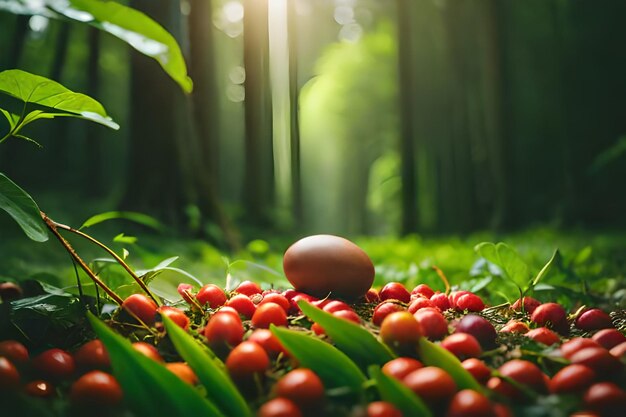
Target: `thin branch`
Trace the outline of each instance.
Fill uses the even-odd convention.
[[[121,257],[112,250],[98,240],[79,230],[63,224],[61,224],[49,219],[56,227],[71,232],[88,240],[101,248],[114,258],[116,262],[122,266],[137,283],[150,297],[159,307],[161,304],[144,282]]]
[[[89,277],[109,295],[120,307],[124,301],[96,276],[68,242],[58,231],[56,222],[49,218],[44,212],[40,212],[41,216],[49,230],[51,231],[72,257]]]

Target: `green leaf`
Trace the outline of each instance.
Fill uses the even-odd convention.
[[[120,233],[113,238],[113,242],[129,244],[133,244],[137,242],[137,237],[132,236],[128,236],[123,233]],[[122,257],[125,258],[126,256]]]
[[[5,116],[9,123],[11,132],[15,127],[16,127],[19,121],[20,117],[21,116],[11,113],[4,109],[0,108],[0,112]]]
[[[490,242],[484,242],[475,246],[475,251],[481,256],[490,262],[502,268],[511,282],[512,282],[522,291],[529,283],[529,274],[528,267],[514,249],[502,242],[496,245]]]
[[[539,272],[532,282],[532,287],[536,286],[539,282],[541,280],[546,276],[551,269],[555,263],[559,255],[559,252],[557,248],[550,259]]]
[[[209,399],[227,416],[235,417],[242,416],[251,416],[252,414],[246,402],[226,372],[224,364],[212,353],[210,349],[194,338],[165,316],[162,317],[168,334],[177,351],[194,371],[205,388]]]
[[[171,416],[182,415],[190,415],[223,417],[222,413],[212,404],[202,397],[197,390],[184,382],[162,365],[148,358],[134,349],[128,340],[112,331],[101,321],[89,312],[88,317],[95,332],[104,344],[111,359],[113,373],[122,387],[125,401],[137,415]]]
[[[345,354],[333,346],[308,334],[271,325],[270,329],[288,351],[297,359],[301,366],[313,370],[322,380],[326,389],[339,388],[349,388],[353,394],[362,394],[366,378],[354,362]]]
[[[41,217],[39,208],[30,195],[21,188],[2,173],[0,173],[0,208],[8,213],[19,225],[28,237],[34,241],[43,242],[48,240],[48,236],[46,227]]]
[[[163,225],[155,218],[145,214],[137,212],[117,211],[110,211],[108,212],[100,213],[93,216],[88,219],[80,226],[79,230],[91,227],[109,220],[122,219],[127,220],[149,227],[158,231],[163,230]]]
[[[450,352],[444,348],[431,342],[422,336],[419,340],[419,348],[420,358],[425,365],[438,367],[446,371],[454,380],[459,390],[464,389],[471,389],[482,393],[482,387],[468,371],[463,368],[459,359]]]
[[[384,374],[378,366],[371,366],[369,369],[369,374],[375,381],[382,400],[392,403],[401,411],[403,416],[418,416],[431,417],[432,413],[424,403],[414,392],[397,380]]]
[[[359,325],[337,317],[320,309],[315,307],[302,299],[298,304],[304,314],[324,328],[326,334],[330,336],[337,347],[346,354],[358,365],[363,369],[367,369],[368,366],[373,364],[382,365],[394,358],[394,356],[388,348],[377,340],[371,333]]]
[[[529,277],[529,272],[526,264],[514,249],[504,243],[501,242],[496,245],[498,255],[501,261],[501,265],[510,279],[514,281],[518,287],[523,288],[528,285]]]
[[[119,125],[112,120],[98,101],[86,95],[73,92],[62,85],[47,78],[15,69],[0,72],[0,91],[26,102],[65,112],[69,115],[99,123],[114,129],[119,129]],[[40,111],[38,110],[27,115],[30,121],[58,116],[62,114]],[[20,123],[24,126],[24,120]]]
[[[105,31],[122,40],[141,53],[155,59],[165,71],[186,93],[190,93],[193,88],[192,80],[187,74],[187,68],[180,48],[174,37],[160,25],[143,13],[137,10],[112,1],[76,0],[70,0],[71,6],[67,5],[58,6],[59,3],[48,0],[52,9],[68,18],[82,21],[101,30]],[[78,12],[83,12],[80,19],[76,18]]]

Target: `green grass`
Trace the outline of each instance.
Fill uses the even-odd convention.
[[[439,290],[444,290],[444,285],[431,267],[436,265],[444,272],[453,288],[470,289],[486,276],[484,270],[471,272],[479,259],[473,248],[478,243],[485,241],[504,241],[516,249],[534,276],[547,261],[555,249],[559,247],[562,257],[558,270],[549,274],[545,282],[572,289],[570,298],[589,289],[595,295],[605,298],[606,307],[625,307],[619,303],[626,293],[626,252],[624,248],[626,232],[559,231],[548,228],[533,228],[522,232],[500,235],[484,232],[462,237],[457,236],[439,237],[410,236],[405,238],[383,237],[362,237],[354,239],[371,257],[376,267],[376,287],[390,281],[404,282],[409,286],[424,282]],[[155,234],[139,235],[138,243],[122,245],[111,240],[119,231],[115,226],[108,225],[86,230],[121,254],[124,248],[130,253],[127,260],[134,269],[152,268],[163,260],[175,256],[180,257],[172,266],[185,270],[205,284],[210,282],[225,286],[229,275],[230,288],[239,281],[249,279],[269,286],[286,287],[288,283],[282,276],[282,255],[293,238],[274,237],[270,240],[255,240],[248,243],[245,249],[233,254],[225,254],[203,241]],[[75,286],[76,280],[73,265],[68,255],[52,237],[50,241],[42,244],[34,243],[17,233],[9,233],[9,237],[0,240],[0,276],[17,281],[34,277],[62,287]],[[493,303],[498,303],[515,294],[515,290],[495,280],[479,292]],[[69,236],[77,251],[88,262],[97,257],[106,257],[105,253],[73,236]],[[120,268],[115,267],[102,270],[101,275],[113,288],[129,281]],[[539,294],[547,299],[555,295],[547,290]],[[177,275],[167,274],[166,278],[176,284]],[[87,283],[88,278],[82,275],[82,283]]]

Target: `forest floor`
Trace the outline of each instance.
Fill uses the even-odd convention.
[[[475,233],[464,237],[456,236],[425,237],[416,235],[403,238],[389,237],[362,237],[352,239],[369,254],[376,268],[375,286],[382,286],[385,282],[398,281],[409,285],[423,282],[443,291],[444,287],[432,266],[441,269],[453,287],[486,292],[492,303],[507,301],[514,291],[496,291],[496,285],[487,285],[501,274],[496,270],[490,270],[474,249],[475,245],[483,241],[505,242],[516,250],[528,267],[529,275],[535,275],[550,258],[555,249],[559,249],[560,257],[557,270],[540,290],[547,291],[555,290],[550,285],[576,287],[576,292],[592,287],[598,295],[606,294],[619,305],[626,296],[626,232],[574,230],[561,231],[546,227],[535,227],[523,231],[505,234]],[[137,243],[120,243],[112,240],[120,231],[103,224],[87,231],[119,253],[127,253],[126,261],[134,268],[139,270],[152,268],[168,258],[179,257],[170,265],[173,269],[159,279],[170,280],[172,284],[194,278],[203,283],[212,282],[225,287],[247,279],[279,287],[289,287],[282,271],[282,255],[293,239],[286,237],[274,237],[270,240],[250,240],[242,251],[227,255],[201,240],[176,237],[153,233],[138,235]],[[10,230],[0,240],[0,280],[19,280],[33,278],[61,287],[76,287],[76,275],[70,258],[58,242],[51,240],[42,244],[29,241],[16,230]],[[125,284],[126,280],[121,269],[102,262],[93,264],[94,260],[108,257],[106,253],[74,236],[68,236],[79,254],[99,271],[101,276],[113,286]],[[86,283],[89,279],[81,274],[81,282]]]

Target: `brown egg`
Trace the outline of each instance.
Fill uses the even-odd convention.
[[[284,255],[283,264],[285,274],[296,290],[309,294],[325,298],[329,293],[333,296],[348,299],[354,299],[364,296],[373,283],[375,272],[372,262],[366,253],[356,245],[348,240],[337,236],[329,235],[316,235],[306,237],[296,242],[288,248]]]

